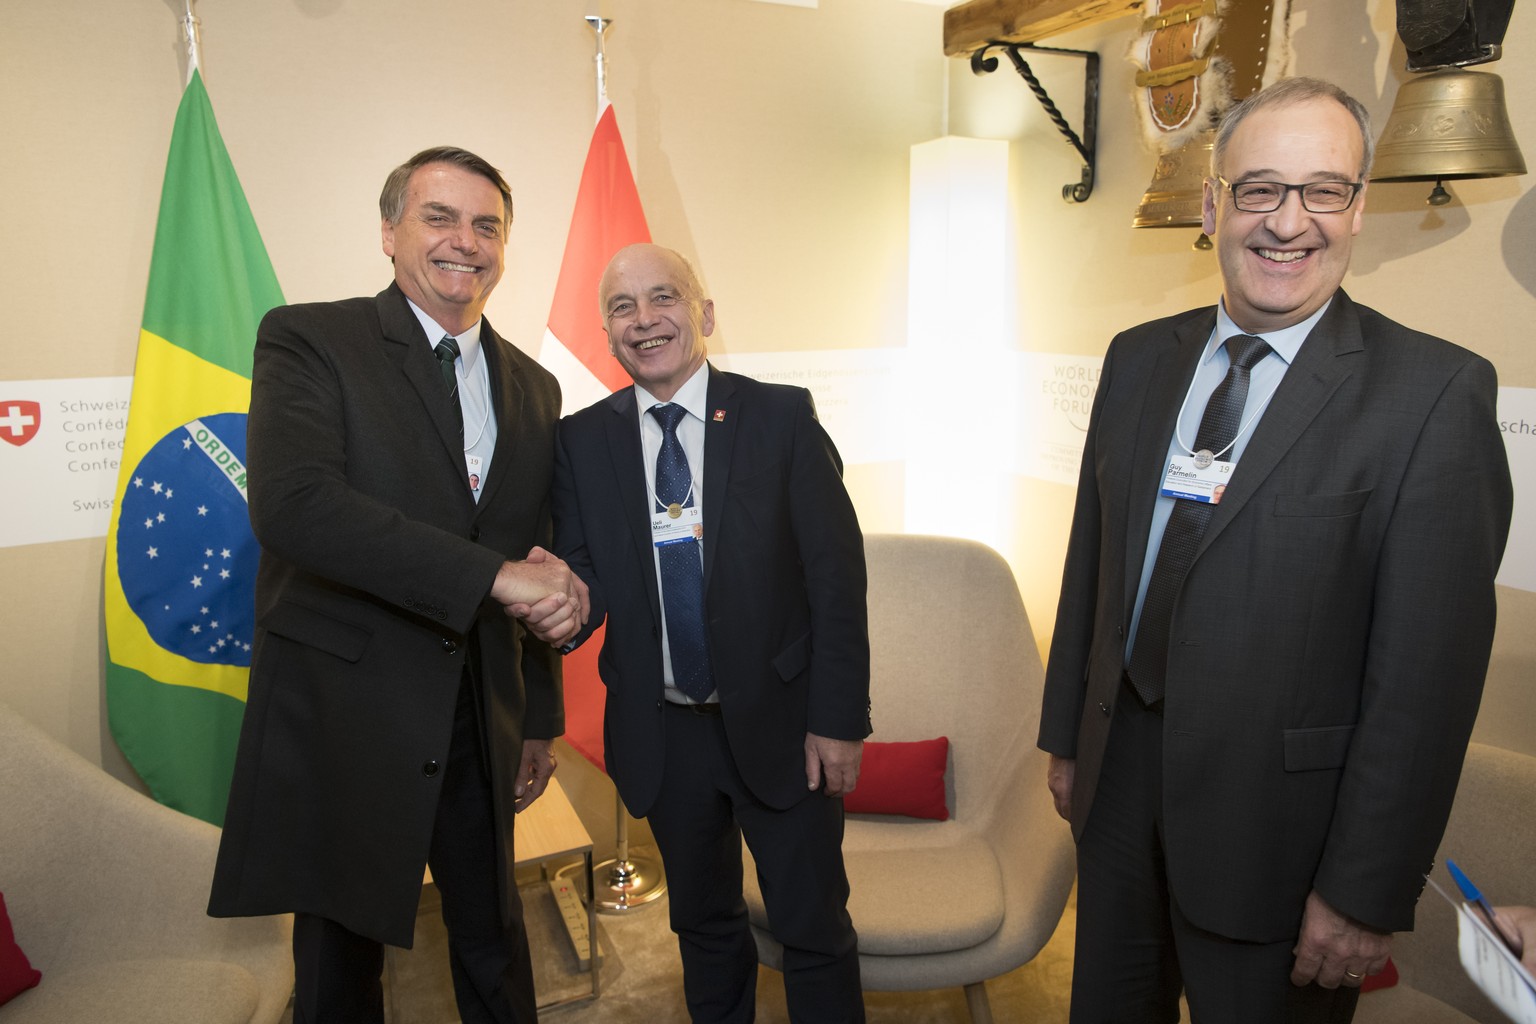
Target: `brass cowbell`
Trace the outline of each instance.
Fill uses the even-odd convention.
[[[1377,146],[1370,178],[1374,181],[1436,181],[1436,188],[1428,200],[1433,205],[1442,205],[1451,199],[1439,183],[1445,180],[1493,177],[1524,174],[1527,168],[1513,134],[1505,103],[1503,82],[1496,74],[1452,68],[1416,75],[1403,83]]]
[[[1215,133],[1213,129],[1198,133],[1183,145],[1159,155],[1152,180],[1135,211],[1132,227],[1136,228],[1159,227],[1192,227],[1199,229],[1202,225],[1202,190],[1205,177],[1209,174]],[[1202,233],[1194,244],[1196,249],[1210,249],[1209,239]]]

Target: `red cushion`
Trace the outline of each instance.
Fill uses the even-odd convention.
[[[1389,958],[1381,972],[1375,975],[1368,975],[1362,982],[1360,988],[1362,993],[1394,986],[1399,982],[1399,975],[1394,963]]]
[[[6,911],[3,893],[0,893],[0,1006],[9,1001],[21,992],[37,985],[42,975],[31,966],[27,958],[15,941],[13,929]]]
[[[845,797],[845,810],[851,813],[891,814],[944,821],[949,817],[945,791],[945,775],[949,743],[947,736],[935,739],[911,742],[865,742],[857,784],[854,792]]]

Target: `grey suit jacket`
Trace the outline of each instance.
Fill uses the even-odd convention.
[[[1303,345],[1252,436],[1179,594],[1173,617],[1163,723],[1165,844],[1169,882],[1183,912],[1198,926],[1233,938],[1276,942],[1295,935],[1307,893],[1315,887],[1334,908],[1382,931],[1407,930],[1445,823],[1481,694],[1495,623],[1494,579],[1511,519],[1511,484],[1495,414],[1496,384],[1493,366],[1473,353],[1395,323],[1339,293]],[[1123,699],[1123,653],[1168,440],[1197,359],[1215,323],[1209,307],[1137,327],[1115,338],[1106,356],[1086,443],[1047,679],[1039,745],[1077,762],[1071,818],[1078,837],[1089,819],[1116,700]]]
[[[513,781],[524,735],[547,738],[564,730],[558,657],[485,598],[499,566],[550,540],[548,493],[560,396],[553,377],[482,324],[498,433],[481,501],[471,499],[458,431],[431,350],[400,289],[393,286],[375,297],[275,308],[257,333],[248,441],[251,517],[262,551],[256,594],[257,627],[249,692],[210,907],[215,916],[308,911],[395,946],[409,946],[465,657],[477,651],[483,716],[506,880],[511,877]]]

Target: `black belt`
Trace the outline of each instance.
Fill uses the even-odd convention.
[[[721,716],[720,704],[716,702],[690,704],[671,701],[665,701],[669,707],[702,716]]]

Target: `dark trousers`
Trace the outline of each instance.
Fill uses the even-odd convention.
[[[734,765],[720,717],[669,706],[666,723],[666,759],[661,794],[648,817],[666,868],[672,930],[678,935],[684,972],[685,996],[692,1020],[701,1024],[745,1024],[754,1020],[757,957],[742,893],[743,867],[741,842],[744,835],[758,867],[758,877],[774,936],[784,947],[784,978],[789,1015],[793,1022],[862,1022],[864,1017],[855,932],[846,908],[849,889],[841,854],[843,830],[842,801],[814,793],[785,810],[770,809],[751,796]]]
[[[535,1024],[537,1016],[530,954],[515,884],[506,878],[512,904],[512,920],[504,925],[500,909],[502,886],[497,863],[497,837],[474,692],[467,673],[459,692],[450,751],[443,778],[429,856],[433,879],[440,892],[443,918],[448,933],[450,966],[460,1017],[465,1024]],[[382,945],[323,917],[296,913],[293,940],[296,979],[294,1024],[383,1024]]]
[[[1242,942],[1204,931],[1186,920],[1169,890],[1164,862],[1161,771],[1163,721],[1127,688],[1120,696],[1089,820],[1078,846],[1077,928],[1071,1011],[1071,1024],[1120,1024],[1131,1021],[1155,1024],[1179,1021],[1179,991],[1184,988],[1195,1024],[1348,1024],[1353,1015],[1359,988],[1324,989],[1314,983],[1298,988],[1289,981],[1296,938],[1274,943]]]

